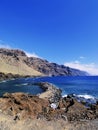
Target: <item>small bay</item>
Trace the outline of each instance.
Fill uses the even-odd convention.
[[[0,96],[6,92],[11,92],[9,93],[16,92],[21,92],[33,94],[35,95],[43,92],[43,90],[38,86],[32,85],[33,83],[38,82],[48,82],[52,83],[62,90],[62,96],[70,94],[73,94],[77,96],[78,97],[82,97],[88,99],[98,99],[98,76],[59,76],[55,77],[45,77],[29,78],[23,78],[12,80],[0,82]]]
[[[32,85],[32,82],[28,82],[25,78],[22,78],[13,80],[5,81],[0,82],[0,95],[1,97],[4,93],[8,92],[9,93],[22,92],[31,94],[35,95],[43,92],[43,88],[42,90],[39,86],[35,85]],[[33,79],[32,80],[33,82]]]

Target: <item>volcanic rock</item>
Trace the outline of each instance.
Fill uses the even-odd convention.
[[[95,113],[95,110],[90,110],[92,109],[88,108],[80,102],[79,102],[76,100],[70,97],[71,98],[66,97],[64,98],[62,98],[59,103],[59,109],[61,109],[65,111],[64,115],[66,115],[66,116],[69,121],[73,121],[84,120],[84,119],[86,120],[89,119],[87,120],[91,119],[89,120],[97,118],[97,113]],[[97,105],[95,106],[97,107]],[[96,109],[97,112],[97,108]]]
[[[47,108],[49,104],[48,101],[47,101],[43,99],[41,99],[37,96],[28,95],[23,93],[15,93],[9,94],[11,93],[5,93],[3,96],[3,98],[0,98],[0,110],[6,114],[11,115],[13,116],[15,120],[17,119],[21,120],[20,119],[30,118],[34,118],[36,117],[37,119],[38,114],[42,112],[45,109],[43,108]]]
[[[67,76],[65,75],[70,76],[81,76],[88,75],[86,72],[75,69],[73,69],[69,67],[63,65],[59,65],[55,63],[51,63],[46,60],[38,58],[32,57],[30,57],[25,60],[23,61],[26,62],[28,64],[29,62],[29,66],[33,67],[34,69],[44,74],[44,75],[55,76]]]
[[[39,95],[40,98],[45,98],[43,99],[47,98],[48,99],[50,103],[58,103],[62,96],[61,95],[62,92],[61,89],[60,89],[56,87],[52,84],[47,82],[40,82],[38,83],[33,83],[36,85],[40,86],[45,92]]]

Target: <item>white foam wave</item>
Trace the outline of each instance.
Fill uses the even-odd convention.
[[[68,94],[66,94],[62,96],[63,98],[68,96],[66,95]]]
[[[92,100],[96,99],[94,97],[90,95],[85,94],[83,95],[77,95],[77,97],[88,99],[94,99]]]
[[[9,80],[4,80],[0,82],[1,83],[5,83]]]
[[[86,94],[79,94],[81,95],[71,94],[75,97],[88,99],[90,99],[94,100],[96,98],[94,96]],[[65,94],[61,97],[67,97],[69,95]]]
[[[17,84],[14,86],[27,86],[28,84],[29,83],[25,83],[21,84]]]

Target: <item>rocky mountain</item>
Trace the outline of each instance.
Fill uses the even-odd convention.
[[[38,75],[36,76],[42,75],[41,73],[30,67],[23,61],[26,59],[27,59],[27,57],[25,53],[23,51],[19,50],[14,50],[4,49],[0,49],[0,72],[2,72],[6,74],[9,73],[23,75]]]
[[[53,76],[57,76],[61,75],[61,76],[65,75],[70,76],[79,76],[77,75],[81,76],[86,75],[88,74],[86,72],[71,68],[63,65],[59,65],[55,63],[50,63],[46,60],[40,59],[41,58],[29,57],[31,58],[27,58],[25,62],[27,65],[29,62],[29,66],[30,66],[36,70],[46,75]]]
[[[29,57],[25,54],[26,53],[20,50],[9,49],[5,49],[1,48],[0,51],[0,72],[7,73],[17,74],[24,75],[30,75],[39,76],[43,75],[52,76],[57,76],[61,75],[64,76],[62,75],[69,76],[80,76],[87,75],[87,73],[86,72],[75,69],[73,69],[69,67],[67,67],[63,65],[59,65],[55,63],[51,63],[46,60],[38,58],[33,57]]]

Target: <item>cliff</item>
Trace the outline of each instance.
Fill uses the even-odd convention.
[[[28,63],[30,67],[33,68],[38,71],[44,74],[44,75],[55,76],[83,76],[88,75],[88,73],[83,71],[77,70],[79,69],[74,69],[63,65],[59,65],[55,63],[51,63],[46,60],[38,58],[32,57],[30,57],[26,59],[25,62],[27,65]]]
[[[0,72],[7,74],[8,73],[23,75],[41,76],[43,75],[50,76],[61,76],[59,75],[68,76],[82,76],[87,75],[87,73],[79,70],[70,68],[63,65],[59,65],[55,63],[50,63],[46,60],[38,58],[32,57],[27,57],[27,55],[23,51],[16,49],[18,50],[10,49],[5,49],[1,48],[0,51]]]
[[[42,75],[41,73],[32,68],[27,65],[24,61],[27,57],[25,53],[23,51],[19,50],[14,50],[4,49],[0,49],[0,72],[7,74],[8,73],[23,75],[32,75],[37,76]]]

